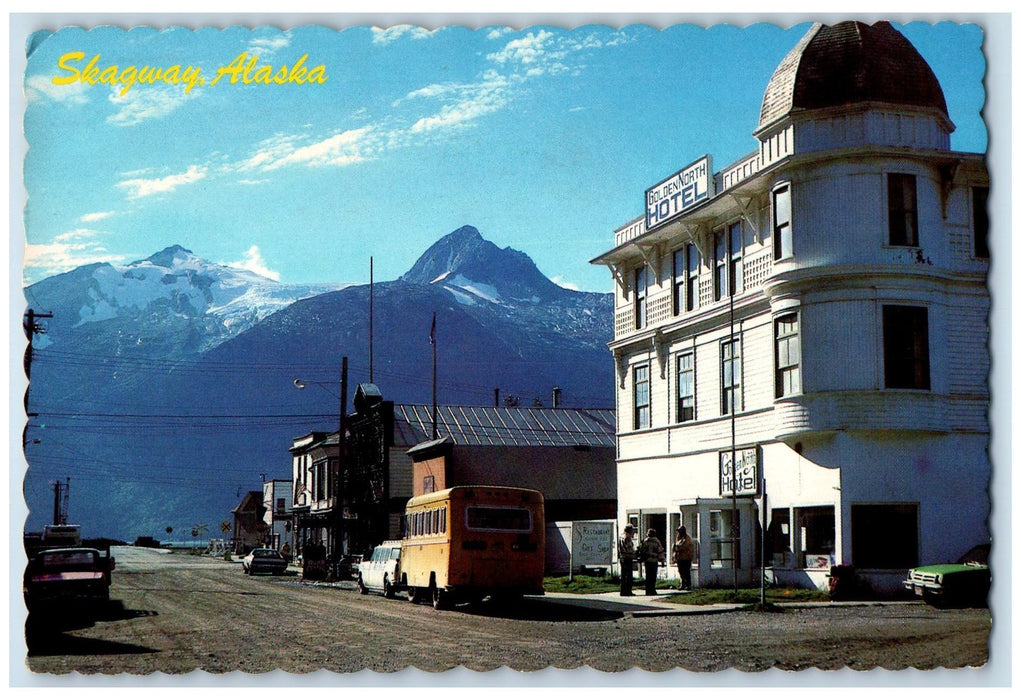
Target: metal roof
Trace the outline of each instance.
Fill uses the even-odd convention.
[[[456,406],[437,406],[437,436],[449,438],[456,445],[489,446],[568,446],[613,447],[615,443],[616,420],[614,409]],[[398,446],[412,446],[431,439],[433,434],[432,406],[412,404],[395,404],[394,409],[394,443]]]

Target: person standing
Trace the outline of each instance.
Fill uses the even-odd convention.
[[[686,527],[682,525],[677,530],[677,537],[673,547],[673,558],[679,573],[681,590],[691,590],[691,565],[694,555],[694,544],[691,538],[686,531]]]
[[[624,534],[618,541],[617,550],[620,569],[620,596],[633,596],[633,567],[635,556],[635,547],[633,539],[635,528],[632,524],[628,523],[624,528]]]
[[[647,531],[647,535],[639,547],[639,559],[644,562],[645,578],[645,595],[650,596],[656,595],[656,588],[657,570],[660,563],[664,558],[665,550],[656,535],[656,530],[651,528]]]

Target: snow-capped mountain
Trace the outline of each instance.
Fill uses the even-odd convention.
[[[176,245],[130,266],[92,265],[40,281],[25,290],[31,308],[54,312],[45,336],[37,337],[29,406],[35,413],[27,433],[29,529],[45,523],[53,503],[48,481],[72,478],[71,515],[88,533],[127,539],[227,520],[240,494],[259,486],[262,478],[290,478],[290,439],[313,430],[336,430],[341,359],[349,359],[349,393],[369,379],[369,286],[352,285],[312,296],[317,289],[286,287],[247,272],[210,264]],[[613,361],[605,345],[612,338],[612,295],[566,290],[546,279],[525,253],[496,247],[467,225],[441,238],[400,278],[373,287],[373,377],[387,401],[427,404],[431,399],[433,348],[437,351],[438,400],[445,404],[491,405],[497,388],[503,402],[514,397],[524,405],[549,403],[553,387],[559,387],[563,405],[581,407],[613,406]],[[295,377],[321,386],[305,391],[295,389]],[[433,313],[436,317],[435,347],[429,339]]]
[[[283,284],[246,270],[209,262],[175,244],[147,258],[127,265],[93,264],[40,281],[24,290],[29,306],[41,311],[59,309],[50,325],[53,331],[37,341],[37,347],[45,347],[75,329],[85,326],[116,324],[121,348],[134,343],[138,351],[157,356],[170,350],[175,354],[200,352],[211,348],[251,327],[270,314],[297,300],[341,288],[345,285],[293,285]]]
[[[477,229],[471,226],[464,226],[442,238],[429,248],[400,280],[411,283],[438,285],[450,291],[460,303],[471,304],[478,300],[494,303],[532,302],[537,303],[558,296],[563,290],[543,275],[525,253],[508,248],[501,249],[483,237]]]

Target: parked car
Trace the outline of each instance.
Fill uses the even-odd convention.
[[[261,572],[268,572],[272,574],[281,575],[287,570],[287,561],[280,553],[273,549],[267,548],[258,548],[253,550],[242,559],[242,568],[245,573],[250,575]]]
[[[55,602],[86,604],[107,601],[115,562],[108,552],[101,552],[97,548],[60,548],[41,551],[32,558],[26,568],[23,588],[27,607],[31,610],[45,602],[48,606]]]
[[[397,591],[403,587],[402,575],[400,566],[401,550],[401,540],[392,540],[384,542],[373,549],[371,556],[367,559],[363,558],[359,566],[357,578],[359,589],[364,595],[370,591],[378,592],[389,598],[394,597]]]
[[[937,607],[946,607],[975,605],[982,606],[986,605],[992,577],[988,566],[989,544],[982,544],[971,549],[954,564],[940,564],[917,567],[910,570],[904,584],[906,589],[922,597],[924,601]]]

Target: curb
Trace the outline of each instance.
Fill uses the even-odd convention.
[[[581,594],[559,593],[547,596],[551,599],[556,599],[568,604],[583,604],[609,611],[620,612],[625,617],[640,618],[678,616],[695,616],[743,612],[747,610],[748,604],[722,603],[703,605],[690,605],[682,603],[670,603],[654,600],[646,600],[640,595],[637,600],[619,598],[614,594]],[[828,607],[851,607],[916,605],[921,601],[903,600],[875,600],[871,601],[801,601],[775,604],[783,610],[810,609]]]

